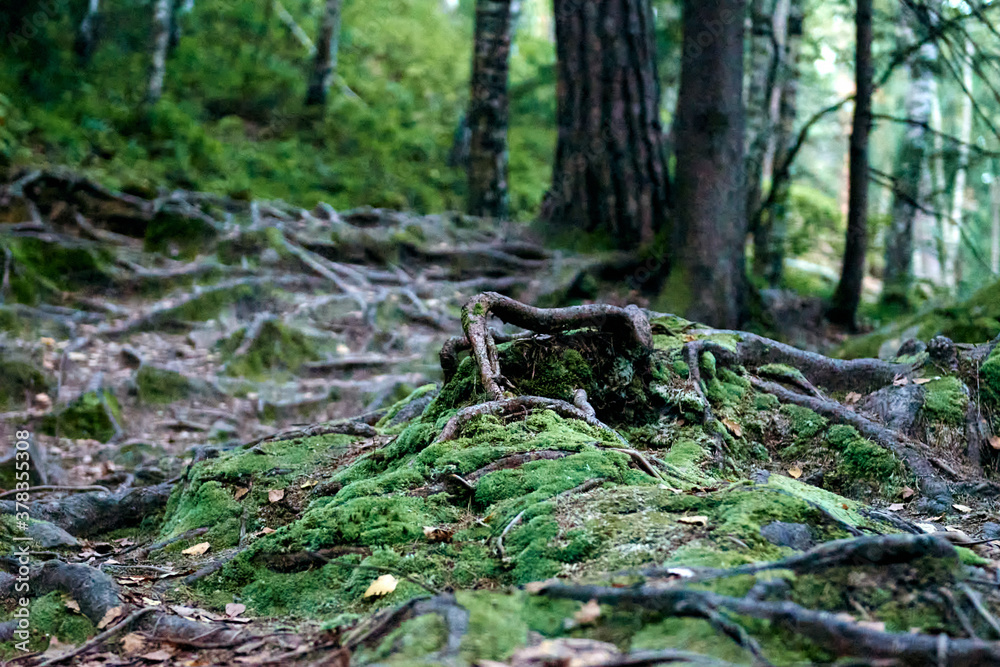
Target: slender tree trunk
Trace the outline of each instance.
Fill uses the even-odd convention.
[[[861,298],[865,268],[865,258],[867,247],[867,218],[869,163],[869,136],[871,124],[871,105],[873,82],[872,40],[873,34],[873,0],[857,0],[856,21],[856,96],[849,153],[849,195],[845,251],[841,276],[827,315],[831,322],[855,328],[857,311]]]
[[[631,249],[651,241],[664,224],[668,202],[667,170],[663,153],[663,132],[659,115],[659,88],[649,0],[556,0],[554,5],[557,60],[557,116],[558,136],[552,185],[542,205],[541,218],[554,226],[587,231],[601,231],[609,235],[621,249]]]
[[[991,269],[994,276],[1000,276],[1000,161],[994,160],[993,178],[991,188]]]
[[[944,227],[943,244],[945,252],[944,273],[946,285],[952,293],[956,293],[961,275],[959,260],[959,252],[966,191],[967,173],[969,162],[969,146],[972,136],[973,111],[972,98],[968,95],[963,95],[959,134],[959,143],[958,163],[955,178],[950,218],[946,219]],[[975,48],[971,41],[966,41],[966,59],[963,69],[964,87],[971,92],[974,86],[973,59],[975,55]]]
[[[761,201],[765,158],[773,132],[770,103],[777,80],[777,67],[782,55],[776,46],[780,49],[779,38],[775,30],[775,12],[778,4],[777,0],[752,0],[750,7],[750,48],[748,86],[746,97],[746,147],[747,219],[752,221]]]
[[[468,181],[468,194],[467,209],[469,214],[504,219],[509,215],[507,130],[508,126],[508,71],[512,34],[514,3],[510,0],[477,0],[475,35],[469,107],[467,119],[470,135],[467,175]]]
[[[745,273],[746,191],[744,154],[743,61],[744,5],[740,0],[721,0],[709,3],[702,0],[684,0],[684,47],[676,122],[676,219],[673,248],[674,266],[665,290],[690,318],[733,329],[745,319],[748,284]]]
[[[325,9],[316,43],[316,52],[310,76],[305,104],[309,106],[321,106],[325,105],[330,87],[336,73],[339,45],[339,38],[341,19],[341,0],[326,0]]]
[[[786,33],[779,79],[780,85],[778,121],[774,137],[773,164],[780,165],[786,162],[796,136],[795,128],[799,80],[799,60],[803,33],[804,11],[803,0],[789,0]],[[771,184],[776,188],[771,207],[760,214],[757,228],[754,232],[754,272],[771,287],[777,287],[782,283],[787,232],[791,179],[785,178]]]
[[[166,70],[167,56],[170,38],[173,0],[155,0],[152,37],[153,41],[152,50],[152,59],[147,96],[147,103],[154,104],[162,97]]]
[[[915,246],[915,238],[922,235],[917,227],[926,226],[929,216],[923,211],[930,208],[930,179],[926,178],[931,134],[928,130],[932,116],[933,102],[937,93],[933,70],[937,59],[937,45],[929,40],[913,54],[907,64],[909,80],[905,98],[905,113],[909,122],[905,127],[897,158],[891,225],[886,236],[885,261],[886,265],[881,300],[885,303],[908,307],[913,284],[915,254],[925,261],[925,248]],[[903,6],[900,24],[900,46],[906,48],[924,37],[926,31],[920,28],[925,24],[910,8]]]
[[[944,244],[945,228],[945,198],[947,186],[944,158],[944,127],[941,109],[941,97],[940,88],[933,101],[931,125],[935,131],[933,142],[932,171],[933,175],[933,192],[932,199],[935,217],[935,228],[938,241],[938,254],[940,265],[945,268],[947,262]]]
[[[88,63],[95,49],[97,40],[97,35],[100,25],[100,0],[89,0],[87,11],[80,25],[74,45],[74,49],[77,55],[83,63]]]

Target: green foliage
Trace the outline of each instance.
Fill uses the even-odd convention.
[[[26,394],[34,394],[46,391],[50,384],[50,379],[38,366],[33,360],[20,352],[12,351],[0,346],[0,411],[23,405]]]
[[[922,408],[924,416],[930,420],[954,426],[964,426],[966,418],[966,412],[969,402],[968,391],[963,383],[956,377],[945,377],[930,382],[924,385],[924,400]]]
[[[45,434],[77,439],[93,439],[107,443],[116,433],[112,418],[120,420],[120,410],[115,395],[106,389],[96,392],[89,392],[80,396],[58,413],[46,415],[42,421],[41,429]]]
[[[273,376],[277,372],[296,372],[305,362],[317,360],[319,356],[316,346],[304,333],[275,320],[269,320],[264,322],[244,354],[234,356],[239,349],[247,333],[247,329],[242,329],[222,343],[223,358],[227,360],[227,373],[252,379],[260,379]]]
[[[192,390],[190,382],[181,373],[144,364],[137,372],[135,379],[139,400],[145,403],[154,404],[168,404],[183,398]]]

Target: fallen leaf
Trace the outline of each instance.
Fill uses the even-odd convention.
[[[97,628],[102,630],[109,626],[121,616],[123,612],[123,608],[120,606],[116,606],[107,610],[98,624]]]
[[[394,576],[387,574],[379,576],[375,581],[373,581],[363,595],[364,598],[375,597],[381,597],[389,594],[393,592],[399,583]]]
[[[313,487],[319,484],[318,480],[308,480],[300,485],[300,489],[305,489]]]
[[[78,602],[72,599],[67,599],[64,606],[68,609],[78,613],[80,612],[80,606]]]
[[[688,568],[680,567],[672,567],[667,570],[669,575],[681,578],[690,578],[696,575],[694,571]]]
[[[143,636],[138,633],[132,632],[123,636],[120,641],[123,651],[127,654],[133,654],[137,653],[145,648],[146,642]]]
[[[953,508],[963,513],[969,513],[973,511],[971,507],[959,504],[952,504]]]
[[[793,466],[788,469],[788,475],[794,479],[798,479],[802,476],[803,472],[801,468],[797,466]]]
[[[1000,450],[1000,436],[994,435],[989,437],[988,441],[991,447],[995,449]]]
[[[170,609],[179,615],[183,617],[189,617],[193,615],[197,609],[181,605],[170,605]]]
[[[894,380],[893,383],[894,386],[905,386],[909,383],[909,379],[901,375],[897,375]]]
[[[907,500],[915,495],[915,491],[909,487],[904,487],[901,492],[901,496],[903,500]]]
[[[708,517],[699,515],[697,516],[684,516],[677,519],[678,522],[684,524],[693,525],[708,526]]]
[[[240,615],[246,611],[246,606],[242,604],[238,603],[227,603],[225,609],[226,613],[230,618],[236,617]]]
[[[916,379],[912,382],[916,385],[922,385],[930,382],[933,380],[930,378],[918,378],[920,379]]]
[[[539,594],[547,588],[552,585],[559,583],[558,579],[552,578],[546,580],[530,582],[524,585],[524,590],[530,594]]]
[[[234,492],[234,496],[235,500],[239,500],[246,496],[249,492],[249,488],[241,487],[237,487]]]
[[[926,533],[935,533],[937,528],[933,525],[928,523],[916,523],[915,525]]]
[[[429,542],[450,542],[454,533],[454,530],[449,528],[434,526],[424,526],[423,531]]]
[[[853,405],[860,401],[862,397],[861,393],[855,392],[848,392],[845,397],[845,403],[849,405]]]
[[[169,660],[173,657],[172,653],[164,649],[161,649],[139,656],[145,660],[161,662],[164,661]]]
[[[858,621],[857,624],[858,626],[881,632],[884,632],[886,627],[885,622],[879,621]]]
[[[182,551],[182,554],[186,555],[199,556],[205,554],[209,549],[211,545],[207,542],[203,542],[194,545]]]
[[[731,433],[734,436],[738,438],[742,436],[742,429],[739,423],[736,422],[727,418],[724,418],[721,420],[723,423]]]
[[[581,607],[578,611],[574,613],[573,618],[578,624],[589,624],[594,622],[600,617],[601,613],[600,606],[596,599],[591,599]]]
[[[271,489],[268,493],[268,499],[270,503],[275,503],[280,501],[284,498],[285,494],[284,489]]]
[[[158,606],[162,604],[162,602],[158,600],[146,597],[142,597],[142,600],[145,606]]]
[[[54,635],[50,640],[47,648],[41,657],[48,659],[53,659],[65,655],[75,648],[74,644],[60,642]]]
[[[271,534],[275,532],[276,532],[275,529],[268,527],[263,527],[260,532],[266,535],[267,534]]]
[[[895,503],[888,505],[887,510],[891,512],[896,512],[901,510],[905,508],[905,505],[902,503]]]
[[[56,345],[56,341],[50,337],[41,337],[38,341],[42,344],[49,347],[53,347]]]

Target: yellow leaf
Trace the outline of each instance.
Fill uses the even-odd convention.
[[[680,523],[690,525],[708,526],[708,517],[699,515],[697,516],[686,516],[680,517],[676,520]]]
[[[269,527],[265,527],[260,531],[264,534],[270,534],[276,532],[275,529]]]
[[[722,421],[723,423],[732,434],[734,436],[738,438],[742,436],[742,430],[740,424],[734,421],[727,418],[723,418]]]
[[[794,479],[798,479],[802,476],[803,472],[801,468],[797,466],[793,466],[788,469],[788,475]]]
[[[199,556],[204,554],[208,551],[210,547],[210,543],[206,542],[202,542],[194,545],[182,551],[183,555]]]
[[[268,493],[268,498],[270,503],[275,503],[281,501],[284,497],[285,493],[284,489],[271,489]]]
[[[969,513],[973,511],[971,507],[959,504],[953,504],[953,508],[963,513]]]
[[[234,492],[234,496],[235,500],[240,500],[244,497],[249,493],[249,488],[241,487],[237,487]]]
[[[373,581],[363,595],[364,598],[375,597],[381,597],[389,594],[393,592],[397,586],[398,582],[394,576],[388,574],[379,576],[375,581]]]
[[[581,607],[578,611],[574,613],[573,618],[578,624],[590,624],[597,620],[601,614],[600,606],[596,599],[591,599]]]
[[[97,626],[98,629],[104,629],[110,625],[122,615],[124,609],[120,606],[116,606],[107,610]]]
[[[855,392],[848,392],[845,397],[845,403],[849,405],[856,404],[862,397],[861,393]]]
[[[304,482],[300,485],[301,490],[302,489],[306,489],[318,485],[319,482],[316,480],[308,480]]]

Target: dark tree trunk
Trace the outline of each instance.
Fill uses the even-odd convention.
[[[309,106],[322,106],[326,103],[328,92],[336,72],[339,47],[339,37],[341,21],[341,0],[326,0],[324,13],[320,26],[316,47],[317,51],[310,76],[305,104]]]
[[[771,102],[777,82],[778,68],[782,55],[776,48],[781,38],[775,34],[777,4],[776,0],[753,0],[750,7],[750,50],[746,115],[746,155],[747,211],[748,221],[753,221],[755,213],[761,204],[762,180],[766,176],[765,159],[774,130],[774,119],[771,113]]]
[[[745,317],[745,303],[749,284],[745,276],[746,188],[744,173],[744,110],[742,102],[744,10],[741,0],[721,0],[709,3],[702,0],[684,1],[684,48],[676,122],[676,222],[673,238],[673,265],[665,296],[692,318],[718,326],[736,328]]]
[[[827,315],[831,322],[852,328],[856,327],[856,316],[861,297],[865,267],[865,258],[867,247],[867,219],[869,164],[869,136],[871,124],[871,103],[873,83],[872,38],[873,0],[858,0],[856,12],[856,95],[849,155],[849,201],[845,251],[841,276]]]
[[[563,228],[607,233],[621,249],[632,249],[651,241],[665,223],[668,200],[667,174],[663,150],[663,132],[659,116],[659,88],[652,28],[652,14],[648,0],[555,0],[555,14],[558,82],[557,97],[558,139],[552,185],[542,206],[541,218]]]
[[[74,44],[74,50],[82,63],[88,63],[95,49],[100,25],[100,13],[99,0],[88,0],[88,8],[78,30]]]
[[[468,159],[468,214],[506,219],[509,213],[509,198],[507,182],[508,152],[507,140],[508,120],[508,71],[512,32],[513,1],[509,0],[477,0],[475,36],[469,110],[467,120],[470,136]]]

